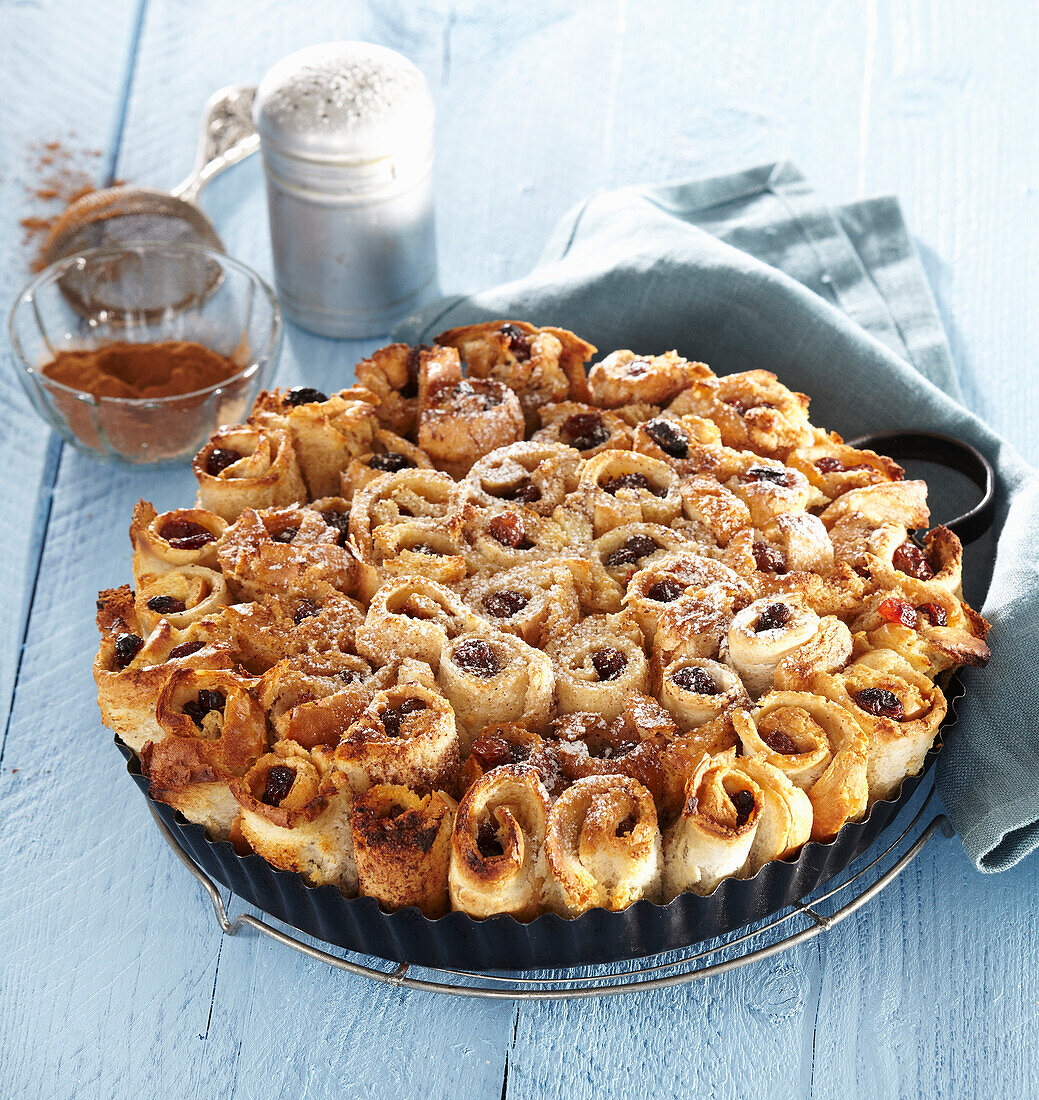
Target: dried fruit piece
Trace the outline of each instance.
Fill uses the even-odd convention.
[[[494,617],[503,619],[511,617],[527,606],[529,600],[520,593],[513,590],[507,589],[503,591],[491,593],[483,599],[483,606],[488,613]]]
[[[872,715],[879,717],[885,717],[900,721],[905,718],[903,703],[890,690],[879,688],[866,688],[855,693],[854,700],[861,709]]]
[[[207,457],[205,464],[205,472],[211,476],[216,477],[224,470],[238,461],[243,457],[240,452],[225,448],[214,448]]]
[[[907,601],[894,597],[889,597],[881,602],[878,607],[878,614],[888,622],[897,623],[911,629],[917,629],[919,622],[916,610]]]
[[[186,610],[186,606],[184,602],[178,598],[166,595],[160,595],[150,598],[147,602],[147,607],[152,611],[161,615],[179,614]]]
[[[929,562],[924,550],[911,539],[907,539],[894,552],[892,560],[895,569],[917,580],[929,580],[933,578],[934,571]]]
[[[385,709],[380,716],[384,729],[389,736],[400,736],[402,721],[406,716],[427,709],[426,703],[422,700],[414,697],[409,697],[401,702],[398,707]]]
[[[175,549],[184,549],[191,550],[198,549],[210,542],[214,541],[216,536],[200,524],[185,519],[171,519],[164,522],[158,531],[159,536],[164,539]]]
[[[502,545],[514,549],[529,549],[534,545],[527,537],[525,526],[521,517],[514,513],[506,512],[491,518],[488,524],[488,531],[491,536]]]
[[[293,614],[293,621],[297,626],[307,618],[312,617],[318,614],[320,610],[318,606],[309,600],[302,600],[296,608]]]
[[[342,513],[331,510],[322,510],[320,514],[323,521],[337,531],[337,544],[342,547],[346,545],[349,532],[349,512]]]
[[[762,541],[753,542],[752,551],[756,566],[759,571],[780,575],[785,574],[788,570],[786,557],[782,551]]]
[[[617,679],[628,663],[624,653],[614,647],[605,647],[591,654],[591,660],[600,681],[609,681]]]
[[[284,765],[273,765],[268,772],[261,801],[265,804],[274,807],[279,807],[289,793],[295,780],[295,771],[291,768]]]
[[[284,544],[291,543],[299,531],[299,525],[288,527],[276,532],[272,533],[271,537],[273,541]]]
[[[182,706],[183,712],[188,715],[200,730],[203,726],[203,718],[212,711],[222,711],[226,703],[226,696],[217,690],[201,689],[195,700],[190,700]]]
[[[405,455],[398,452],[389,451],[371,456],[368,464],[370,469],[386,472],[397,472],[415,467],[415,463]]]
[[[781,628],[789,622],[792,614],[790,607],[784,603],[778,602],[767,605],[759,614],[755,628],[755,632],[759,633],[765,631]]]
[[[176,660],[192,654],[198,651],[204,647],[205,643],[201,640],[197,640],[183,643],[175,647],[169,652],[167,660]]]
[[[530,342],[527,335],[515,325],[506,322],[499,331],[508,338],[509,347],[516,360],[520,362],[528,361],[531,356]]]
[[[471,638],[462,643],[455,651],[453,657],[454,663],[467,672],[480,677],[489,678],[499,673],[503,667],[499,657],[487,642],[481,639],[475,639]]]
[[[790,487],[791,479],[789,471],[781,468],[762,466],[753,466],[739,477],[743,482],[768,482],[783,487]]]
[[[324,402],[328,400],[328,395],[312,387],[292,387],[286,393],[283,402],[293,408],[303,404]]]
[[[504,855],[504,850],[498,838],[497,827],[490,821],[482,823],[477,832],[476,845],[482,858],[496,858]]]
[[[608,441],[611,434],[604,424],[601,415],[595,412],[573,414],[565,420],[561,429],[561,437],[569,441],[569,445],[578,450],[589,450]]]
[[[706,670],[698,666],[683,666],[674,672],[671,677],[672,681],[683,690],[703,695],[713,696],[719,694],[719,689],[715,681]]]
[[[470,747],[470,754],[478,758],[486,770],[507,764],[512,762],[511,745],[504,739],[489,734],[475,739]]]
[[[648,421],[644,424],[646,432],[661,449],[670,456],[677,459],[685,459],[688,455],[689,437],[677,424],[665,418],[655,418]]]
[[[681,584],[673,578],[666,577],[650,587],[646,593],[646,597],[657,602],[668,603],[672,602],[680,596],[684,590]]]
[[[605,558],[605,565],[610,568],[628,565],[637,563],[660,548],[658,543],[646,535],[635,535],[630,538],[620,547]]]
[[[143,645],[143,638],[133,633],[121,633],[115,638],[115,662],[120,669],[126,668],[132,661]]]
[[[737,815],[736,827],[741,828],[745,825],[754,809],[754,795],[746,789],[740,789],[730,796]]]
[[[947,614],[944,608],[940,605],[933,603],[926,603],[916,607],[916,612],[926,617],[932,625],[942,627],[947,626]]]

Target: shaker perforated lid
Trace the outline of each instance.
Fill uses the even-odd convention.
[[[275,150],[282,156],[322,162],[356,163],[400,155],[411,155],[431,142],[434,117],[434,105],[424,76],[411,61],[389,48],[362,42],[334,42],[302,49],[281,60],[262,78],[255,97],[254,120],[265,150]]]

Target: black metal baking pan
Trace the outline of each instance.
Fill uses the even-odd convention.
[[[709,897],[685,893],[664,906],[641,900],[620,913],[597,908],[570,920],[548,913],[524,924],[507,915],[477,920],[457,911],[432,921],[414,907],[385,913],[372,898],[346,898],[333,886],[308,886],[299,873],[275,869],[258,855],[240,856],[228,841],[211,841],[202,828],[161,802],[150,803],[200,869],[256,908],[303,932],[341,948],[397,962],[448,969],[518,971],[599,964],[644,957],[691,946],[734,931],[800,902],[862,855],[894,821],[922,783],[929,781],[940,747],[942,733],[955,723],[956,702],[964,694],[959,676],[953,676],[946,690],[950,710],[920,774],[906,778],[893,799],[875,803],[863,821],[846,824],[830,843],[807,843],[795,858],[768,862],[752,879],[725,879]],[[149,785],[134,754],[116,739],[115,743],[127,761],[127,771],[147,798]],[[945,454],[931,453],[923,457],[949,462]]]

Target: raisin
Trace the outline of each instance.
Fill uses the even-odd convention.
[[[664,418],[656,418],[648,421],[644,426],[647,433],[659,447],[663,451],[671,457],[678,459],[686,458],[688,454],[689,439],[686,433],[675,423]]]
[[[673,578],[666,577],[650,587],[646,593],[647,598],[662,603],[670,603],[677,599],[684,591],[682,585]]]
[[[712,676],[702,667],[689,665],[679,668],[671,677],[672,681],[684,690],[698,694],[712,696],[719,694],[719,688]]]
[[[534,545],[527,537],[525,526],[520,516],[507,512],[493,517],[488,524],[488,531],[491,536],[502,545],[512,549],[529,549]]]
[[[878,612],[882,618],[891,623],[899,623],[907,628],[914,629],[918,628],[918,616],[916,610],[904,600],[890,597],[881,602],[878,607]]]
[[[429,543],[421,542],[409,547],[405,547],[409,552],[421,554],[429,556],[439,556],[439,551]]]
[[[472,638],[462,643],[455,651],[453,658],[455,664],[470,674],[484,678],[489,678],[499,673],[503,667],[499,657],[485,640]]]
[[[365,677],[363,673],[357,670],[351,669],[341,671],[337,674],[337,678],[345,684],[353,684],[362,682]]]
[[[389,451],[381,454],[373,455],[368,464],[370,469],[386,472],[397,472],[415,467],[415,463],[405,455],[398,452]]]
[[[944,608],[940,605],[933,603],[926,603],[916,607],[916,612],[926,617],[932,625],[942,627],[947,626],[947,614]]]
[[[767,482],[784,487],[789,487],[791,483],[789,471],[780,468],[761,466],[755,466],[750,468],[740,477],[743,482]]]
[[[384,729],[389,736],[399,736],[403,718],[409,715],[427,709],[426,704],[423,700],[413,697],[404,699],[396,708],[389,708],[380,715]]]
[[[748,821],[755,807],[755,801],[752,792],[742,788],[730,796],[737,815],[736,828],[742,828]]]
[[[633,472],[612,478],[601,484],[602,489],[614,496],[620,489],[627,489],[653,491],[646,476],[638,472]]]
[[[800,751],[796,743],[783,731],[777,728],[758,728],[760,739],[775,752],[784,755],[796,755]]]
[[[620,837],[629,836],[633,831],[636,825],[636,821],[633,815],[629,814],[618,824],[615,831],[615,836]]]
[[[518,326],[507,322],[499,330],[501,334],[507,337],[510,350],[517,361],[522,362],[527,362],[531,358],[530,339]]]
[[[115,662],[120,669],[126,668],[132,661],[144,644],[141,637],[133,633],[121,633],[115,639]]]
[[[580,451],[589,450],[608,441],[611,433],[604,424],[601,415],[596,411],[571,415],[562,423],[561,436],[570,441],[570,445]]]
[[[866,688],[855,693],[854,700],[861,709],[873,716],[891,718],[900,722],[905,717],[903,704],[891,691],[880,688]]]
[[[472,744],[470,751],[471,755],[476,756],[486,771],[513,761],[510,744],[505,739],[490,735],[478,737]]]
[[[328,401],[328,396],[323,392],[311,387],[293,387],[287,391],[283,399],[284,404],[293,407],[308,403],[318,403]]]
[[[756,566],[759,571],[780,575],[785,574],[788,570],[786,557],[782,551],[762,541],[755,541],[752,550]]]
[[[161,595],[150,598],[147,602],[147,607],[152,611],[161,615],[179,614],[186,610],[186,604],[178,598],[166,595]]]
[[[635,535],[628,539],[625,543],[606,558],[605,563],[606,567],[611,568],[635,564],[653,553],[660,548],[659,544],[649,537],[644,535]]]
[[[592,653],[590,658],[600,681],[611,681],[617,679],[628,663],[624,653],[614,647],[605,647]]]
[[[198,549],[210,542],[214,541],[216,536],[200,524],[185,519],[170,519],[163,523],[158,532],[159,536],[164,539],[175,549],[193,550]]]
[[[290,792],[295,780],[295,771],[290,767],[283,765],[273,765],[268,772],[261,801],[265,804],[274,807],[278,807]]]
[[[910,539],[906,539],[894,552],[892,560],[895,569],[917,580],[929,580],[933,578],[934,572],[923,549]]]
[[[773,403],[762,401],[744,401],[740,399],[725,400],[725,403],[736,410],[741,416],[745,416],[751,410],[757,408],[775,409],[777,407]]]
[[[174,648],[169,652],[167,660],[176,660],[190,655],[198,651],[204,647],[205,643],[199,640],[182,643]]]
[[[324,510],[319,513],[325,524],[337,531],[337,545],[342,547],[346,545],[349,531],[349,512],[342,513],[331,510]]]
[[[216,690],[201,689],[195,700],[189,700],[182,708],[183,712],[189,716],[197,728],[201,729],[203,725],[203,718],[212,711],[221,711],[227,702],[224,694]]]
[[[293,614],[293,621],[296,625],[300,625],[304,620],[310,617],[316,616],[320,610],[316,604],[309,600],[302,600],[296,608]]]
[[[529,600],[520,593],[513,590],[506,589],[502,591],[491,593],[483,599],[483,606],[488,613],[496,618],[509,618],[516,614],[527,606]]]
[[[499,857],[504,854],[504,850],[498,838],[496,826],[490,822],[482,823],[477,831],[476,846],[481,856],[486,859]]]
[[[417,397],[418,391],[418,381],[421,363],[421,353],[432,351],[431,345],[421,344],[409,348],[406,360],[407,379],[400,392],[401,396],[406,399],[411,399]]]
[[[525,478],[514,486],[510,487],[499,495],[499,499],[511,500],[526,503],[533,503],[541,499],[541,491],[529,478]]]
[[[832,456],[824,456],[815,461],[814,465],[820,472],[825,473],[844,472],[846,468],[841,460]]]
[[[232,449],[220,448],[214,448],[209,454],[204,465],[205,472],[210,476],[217,477],[224,470],[238,461],[243,457],[241,453]]]
[[[783,603],[774,603],[766,606],[758,616],[754,632],[761,632],[780,628],[789,622],[792,614],[789,606]]]

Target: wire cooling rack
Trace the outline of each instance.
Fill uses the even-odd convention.
[[[153,807],[149,807],[162,836],[209,897],[221,933],[232,937],[248,927],[306,956],[346,972],[396,987],[458,996],[526,1000],[554,1000],[606,996],[676,986],[720,974],[788,950],[836,926],[874,898],[903,872],[935,835],[955,835],[945,814],[932,815],[932,787],[912,820],[892,842],[852,875],[757,925],[739,930],[706,946],[645,959],[534,975],[523,972],[477,972],[395,964],[353,953],[336,955],[248,913],[230,918],[216,883],[193,862]]]

